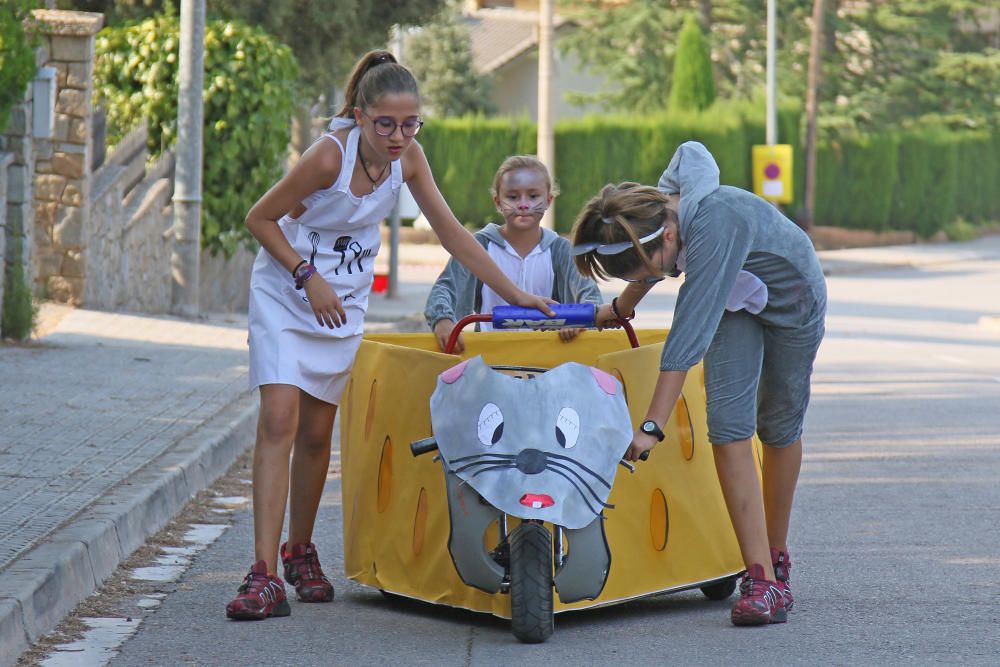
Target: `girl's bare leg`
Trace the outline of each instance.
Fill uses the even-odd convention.
[[[775,580],[768,542],[761,488],[757,474],[751,440],[747,439],[721,445],[712,445],[717,472],[724,497],[745,565],[749,568],[753,564],[760,564],[769,580]]]
[[[763,494],[768,540],[771,547],[787,552],[787,539],[793,498],[801,466],[802,452],[802,444],[801,439],[784,448],[763,447]]]
[[[315,519],[327,476],[331,449],[332,430],[337,407],[302,392],[300,402],[300,416],[291,465],[291,489],[290,493],[288,545],[311,543]]]
[[[255,541],[255,559],[266,561],[269,574],[276,574],[278,549],[288,495],[289,473],[289,458],[299,419],[299,388],[290,385],[273,384],[260,386],[261,403],[253,461],[253,506]]]

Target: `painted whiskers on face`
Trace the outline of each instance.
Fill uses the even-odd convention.
[[[542,199],[532,204],[528,207],[522,208],[508,201],[502,200],[499,206],[501,213],[505,218],[512,215],[543,215],[548,208],[548,204],[543,197]]]

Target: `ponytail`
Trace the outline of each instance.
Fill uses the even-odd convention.
[[[385,50],[372,50],[365,54],[356,64],[349,78],[345,91],[345,103],[336,117],[351,117],[355,107],[365,108],[376,104],[381,96],[388,93],[410,93],[419,100],[419,93],[416,81],[408,69],[400,65],[392,53]]]

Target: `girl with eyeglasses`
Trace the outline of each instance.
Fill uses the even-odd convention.
[[[630,183],[607,186],[585,205],[574,226],[574,252],[578,269],[584,276],[625,279],[631,283],[609,305],[599,308],[598,324],[603,327],[632,314],[644,295],[664,276],[684,274],[670,331],[663,348],[657,382],[642,426],[635,432],[625,458],[635,461],[663,439],[662,429],[678,400],[688,370],[704,358],[708,429],[721,488],[747,570],[730,617],[735,625],[757,625],[785,621],[793,603],[789,581],[788,530],[792,502],[801,463],[803,421],[810,395],[810,378],[816,353],[824,334],[827,286],[810,238],[766,200],[741,189],[720,185],[716,161],[702,144],[688,141],[678,148],[656,188]],[[757,477],[752,441],[755,430],[763,444],[763,491]]]
[[[262,246],[251,273],[249,315],[250,387],[260,389],[260,411],[253,462],[255,561],[226,612],[233,619],[259,619],[290,614],[282,579],[277,575],[279,552],[285,578],[303,602],[331,602],[335,591],[321,568],[311,534],[327,474],[335,413],[361,341],[376,255],[380,246],[380,223],[390,212],[405,182],[445,249],[510,303],[550,313],[551,299],[529,295],[515,286],[453,215],[437,187],[424,153],[414,138],[422,126],[418,88],[413,76],[387,51],[368,52],[355,66],[345,91],[346,102],[325,133],[302,156],[295,166],[250,209],[245,224]],[[289,508],[288,540],[279,546],[287,501]]]

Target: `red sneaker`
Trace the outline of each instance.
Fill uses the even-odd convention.
[[[771,547],[771,556],[776,578],[777,585],[782,592],[785,608],[790,611],[794,605],[794,600],[790,586],[790,573],[791,563],[789,553]]]
[[[304,602],[328,602],[334,600],[334,588],[321,569],[315,545],[311,543],[292,545],[291,550],[287,550],[287,543],[282,543],[280,550],[286,580],[295,587],[298,599]]]
[[[732,608],[731,619],[733,624],[739,626],[760,625],[786,622],[787,615],[782,594],[775,581],[766,580],[763,568],[760,564],[754,564],[749,568],[740,585],[740,598]]]
[[[237,596],[227,605],[226,611],[227,617],[236,620],[259,620],[274,616],[287,616],[291,613],[281,578],[267,574],[267,566],[265,560],[259,560],[252,566],[242,585],[239,587]]]

